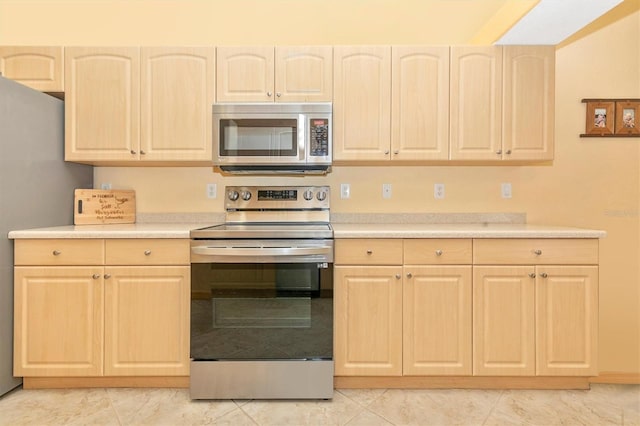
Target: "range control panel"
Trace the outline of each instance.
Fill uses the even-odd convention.
[[[330,187],[326,186],[272,186],[268,187],[254,186],[226,186],[225,206],[226,210],[261,210],[259,209],[271,210],[276,209],[285,211],[289,210],[293,211],[306,210],[328,210],[330,205]]]

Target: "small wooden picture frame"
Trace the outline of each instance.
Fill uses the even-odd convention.
[[[616,101],[616,108],[615,133],[618,135],[640,135],[640,102],[636,101]]]
[[[614,134],[615,124],[615,102],[611,101],[587,101],[586,116],[586,135],[610,135]]]

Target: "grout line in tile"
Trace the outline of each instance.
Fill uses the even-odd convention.
[[[499,395],[489,411],[482,424],[484,426],[489,419],[493,413],[498,404],[499,404],[505,393],[505,391],[501,390]]]

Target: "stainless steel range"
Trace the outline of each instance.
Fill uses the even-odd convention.
[[[191,311],[191,367],[190,390],[192,399],[218,399],[333,398],[333,231],[330,225],[330,192],[327,186],[297,186],[261,187],[235,186],[225,188],[226,224],[191,231],[192,294]]]

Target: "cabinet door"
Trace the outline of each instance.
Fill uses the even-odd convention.
[[[67,47],[65,51],[65,160],[70,161],[110,161],[137,160],[139,156],[139,123],[140,109],[139,94],[140,72],[139,48],[135,47]]]
[[[331,46],[276,46],[275,51],[275,100],[282,102],[331,102],[333,93],[333,50]]]
[[[26,377],[101,376],[103,366],[103,267],[16,267],[14,278],[14,375]]]
[[[535,343],[534,339],[535,321],[534,303],[535,279],[534,267],[474,267],[473,288],[473,329],[474,365],[473,374],[480,376],[535,376]]]
[[[216,59],[217,77],[216,86],[217,102],[274,102],[274,48],[270,46],[254,46],[226,47],[217,47]]]
[[[40,47],[34,46],[0,46],[0,75],[18,82],[39,91],[54,92],[64,92],[64,77],[63,70],[64,64],[63,51],[63,47],[44,46]]]
[[[341,267],[334,267],[335,277],[334,307],[334,346],[335,376],[398,376],[402,374],[402,284],[402,267],[389,267],[363,266]]]
[[[472,293],[471,281],[472,275],[471,266],[404,266],[403,307],[403,375],[472,375],[472,311],[471,307]]]
[[[537,376],[594,376],[598,374],[597,364],[598,338],[598,266],[577,267],[561,266],[538,266],[537,270],[536,287],[536,323]]]
[[[142,63],[141,82],[141,124],[140,159],[146,161],[212,161],[212,145],[211,141],[212,123],[211,106],[214,102],[215,76],[215,47],[146,47],[141,50]]]
[[[105,375],[116,376],[166,376],[173,375],[184,376],[189,374],[190,267],[112,267],[106,266],[105,274]]]
[[[502,136],[503,140],[504,158],[514,160],[553,160],[554,131],[555,55],[555,46],[504,46],[503,124]]]
[[[445,46],[432,47],[424,46],[392,46],[392,87],[391,156],[392,160],[448,160],[449,134],[449,48]]]
[[[501,124],[502,86],[502,47],[464,46],[455,46],[451,48],[450,115],[450,159],[455,160],[498,160],[502,158]]]
[[[390,160],[391,88],[391,48],[387,46],[335,46],[334,51],[334,75],[333,130],[334,160]]]

